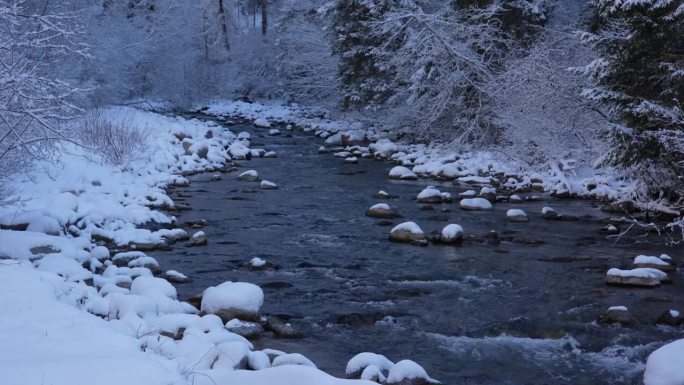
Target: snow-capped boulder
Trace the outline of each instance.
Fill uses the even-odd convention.
[[[684,384],[684,339],[680,339],[662,346],[649,355],[646,364],[643,381],[644,385],[679,385]]]
[[[228,341],[216,345],[217,356],[212,366],[212,369],[218,369],[222,368],[231,369],[246,369],[247,367],[250,350],[248,346],[243,341]]]
[[[251,150],[246,146],[242,142],[236,141],[229,146],[228,151],[229,155],[234,159],[239,160],[243,159],[247,159],[251,157]]]
[[[442,228],[440,241],[444,243],[455,243],[461,241],[463,237],[463,229],[460,225],[456,224],[450,224]]]
[[[229,281],[214,287],[207,288],[204,292],[201,303],[201,310],[206,313],[218,315],[225,322],[235,318],[251,321],[257,320],[259,309],[263,305],[264,295],[262,289],[258,286],[253,284],[241,282],[231,282]]]
[[[391,231],[389,237],[389,241],[408,243],[427,244],[426,236],[423,231],[416,223],[412,222],[404,222],[394,227]]]
[[[299,365],[311,367],[316,369],[316,365],[310,360],[304,356],[298,353],[293,353],[287,354],[280,355],[274,358],[272,365],[274,367],[285,365]]]
[[[375,197],[381,199],[389,199],[391,198],[390,194],[383,190],[379,190]]]
[[[656,324],[662,325],[675,326],[680,326],[684,322],[684,318],[680,312],[676,310],[670,309],[662,313],[656,321]]]
[[[523,210],[517,209],[509,209],[506,213],[506,219],[507,221],[516,222],[528,222],[529,220],[528,216],[527,215]]]
[[[186,275],[179,272],[175,270],[169,270],[164,273],[163,277],[168,281],[172,283],[180,284],[187,283],[191,281]]]
[[[276,136],[281,135],[281,133],[279,129],[270,129],[268,133],[268,135],[272,136]]]
[[[417,175],[410,170],[406,167],[402,166],[395,166],[390,170],[389,174],[389,178],[391,179],[410,180],[414,180],[418,179]]]
[[[270,128],[271,126],[270,122],[265,118],[261,117],[262,118],[257,118],[253,123],[255,127],[260,128]]]
[[[190,239],[188,243],[189,246],[203,246],[207,244],[208,242],[208,238],[206,235],[203,231],[199,231],[195,233],[194,233]]]
[[[260,370],[265,369],[270,367],[271,365],[270,359],[266,353],[262,351],[254,351],[249,354],[248,361],[248,367],[252,370]]]
[[[238,177],[239,180],[249,182],[253,182],[258,180],[258,172],[255,170],[249,170],[242,172]]]
[[[167,297],[171,299],[177,299],[177,292],[174,286],[164,279],[146,276],[139,276],[132,281],[131,288],[131,293],[141,295],[152,298],[155,297]]]
[[[157,260],[153,258],[148,256],[138,258],[134,259],[128,262],[127,266],[131,268],[136,268],[140,267],[147,268],[155,274],[161,273],[160,266]]]
[[[431,204],[442,203],[443,199],[441,191],[433,186],[429,186],[424,189],[417,195],[416,200],[419,203],[424,203]]]
[[[544,219],[556,219],[560,216],[553,208],[549,207],[543,207],[541,213],[541,217]]]
[[[369,352],[363,352],[358,354],[349,360],[346,366],[345,373],[348,378],[358,378],[364,371],[367,367],[372,366],[381,371],[389,371],[395,364],[383,355]]]
[[[606,281],[608,284],[630,286],[654,287],[660,285],[662,281],[667,280],[667,274],[659,270],[650,268],[640,268],[628,270],[624,270],[613,268],[607,271]]]
[[[55,236],[59,236],[61,232],[61,227],[58,221],[54,218],[46,216],[37,216],[29,221],[26,231],[37,232],[41,233]]]
[[[265,153],[263,157],[266,158],[277,158],[277,153],[274,151],[269,151]]]
[[[658,257],[654,256],[638,255],[640,256],[635,257],[633,264],[634,268],[651,268],[663,271],[675,271],[675,266],[668,261],[662,259]]]
[[[374,143],[369,146],[369,150],[373,155],[377,159],[383,160],[388,158],[398,151],[398,145],[395,143],[387,139],[381,139]]]
[[[424,385],[438,382],[429,377],[425,370],[419,365],[413,361],[409,360],[402,360],[397,363],[391,368],[387,377],[386,384],[415,385]]]
[[[378,383],[382,383],[386,381],[386,378],[381,370],[377,366],[373,365],[368,365],[363,371],[360,376],[360,379],[363,380],[372,381]]]
[[[509,197],[509,203],[517,204],[522,203],[525,201],[518,195],[514,194],[510,196]]]
[[[372,206],[366,211],[366,215],[370,217],[377,218],[382,218],[387,219],[396,218],[400,216],[398,212],[390,207],[388,204],[383,203],[379,203]]]
[[[602,325],[611,324],[619,324],[623,326],[632,326],[638,324],[638,322],[634,316],[629,312],[627,307],[623,306],[613,306],[608,308],[606,312],[600,315],[597,320],[597,323]]]
[[[481,188],[479,195],[480,198],[483,198],[491,202],[496,202],[496,189],[489,187],[486,186]]]
[[[266,180],[262,180],[260,184],[260,188],[263,189],[278,189],[279,187],[278,185],[272,182]]]
[[[354,156],[352,157],[348,157],[344,159],[344,163],[347,164],[358,164],[359,162],[358,158]]]
[[[468,210],[489,210],[493,209],[491,202],[486,199],[482,198],[471,198],[467,199],[462,199],[459,204],[461,209]]]

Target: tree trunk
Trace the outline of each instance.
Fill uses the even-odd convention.
[[[225,46],[227,51],[230,51],[230,46],[229,37],[228,33],[227,20],[225,12],[223,0],[218,0],[219,8],[219,15],[221,24],[221,28],[224,40]]]
[[[262,35],[266,36],[267,32],[268,25],[267,4],[267,0],[261,0],[261,27]]]

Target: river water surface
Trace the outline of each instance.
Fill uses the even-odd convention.
[[[677,262],[682,250],[665,249],[660,238],[643,238],[631,233],[615,245],[599,231],[608,216],[590,201],[556,200],[543,195],[540,202],[518,204],[496,203],[493,212],[461,211],[457,203],[438,205],[431,211],[421,210],[414,197],[429,183],[454,195],[474,187],[430,180],[394,181],[387,179],[391,163],[362,159],[359,165],[345,165],[341,159],[317,153],[322,140],[306,133],[283,130],[282,136],[268,136],[266,131],[242,123],[228,127],[232,132],[249,131],[252,135],[252,147],[277,151],[278,158],[238,162],[241,170],[256,169],[261,177],[281,185],[279,190],[258,190],[258,184],[237,181],[237,173],[223,174],[221,181],[212,181],[209,173],[192,177],[190,187],[173,190],[172,195],[193,207],[178,217],[179,222],[205,218],[209,224],[203,229],[210,239],[207,247],[188,248],[179,244],[170,251],[153,253],[165,269],[174,269],[185,273],[194,281],[177,287],[182,299],[227,280],[258,283],[265,291],[263,313],[282,317],[303,332],[304,338],[295,340],[276,339],[265,333],[254,345],[302,353],[331,374],[343,376],[347,359],[364,350],[383,354],[396,362],[407,357],[424,366],[431,376],[447,384],[573,384],[639,384],[646,355],[666,341],[682,337],[680,329],[652,325],[656,318],[668,308],[684,310],[680,273],[672,273],[673,283],[656,289],[617,288],[605,286],[605,273],[609,267],[627,268],[636,255],[670,253]],[[373,196],[382,189],[396,197],[387,202],[404,216],[393,223],[412,220],[429,233],[453,222],[463,226],[466,234],[480,239],[492,229],[507,240],[499,243],[468,241],[459,246],[432,245],[425,247],[391,243],[387,240],[390,228],[363,214],[368,207],[381,201]],[[598,326],[593,320],[612,305],[626,305],[642,324],[629,328]],[[560,213],[580,217],[576,222],[545,221],[539,217],[542,206],[550,206]],[[510,223],[503,220],[507,208],[523,208],[530,217],[530,223]],[[277,265],[278,270],[252,271],[242,266],[255,256]],[[515,239],[542,240],[544,244],[530,245]]]

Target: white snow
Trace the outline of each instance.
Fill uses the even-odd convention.
[[[266,265],[266,261],[258,257],[254,257],[249,262],[251,266],[256,267],[261,267],[265,265]]]
[[[416,199],[420,200],[425,199],[436,197],[440,197],[441,199],[441,194],[440,190],[439,190],[433,186],[429,186],[424,189],[417,195]]]
[[[628,270],[623,270],[616,268],[610,268],[607,273],[608,276],[631,277],[648,278],[652,278],[657,279],[662,281],[667,278],[667,274],[659,270],[651,268],[639,268]]]
[[[369,208],[370,211],[377,210],[389,210],[391,209],[389,205],[385,203],[377,203],[379,204],[375,204]]]
[[[192,236],[193,239],[196,239],[202,237],[206,237],[206,235],[204,231],[196,231]]]
[[[477,192],[474,190],[467,190],[463,192],[458,194],[459,197],[464,198],[472,198],[476,196],[477,196]]]
[[[310,360],[304,356],[298,353],[292,353],[288,354],[284,354],[278,356],[273,359],[272,366],[275,367],[285,365],[300,365],[309,367],[316,368],[316,365]]]
[[[391,231],[391,233],[393,233],[404,230],[417,235],[423,235],[424,233],[423,231],[416,223],[412,222],[404,222],[394,227]]]
[[[269,128],[272,126],[271,125],[267,118],[261,117],[254,121],[254,125],[255,127],[264,128]]]
[[[260,184],[260,187],[263,189],[273,189],[278,188],[278,185],[274,183],[267,180],[262,180]]]
[[[232,282],[228,281],[216,286],[207,288],[204,292],[201,303],[201,310],[210,313],[215,313],[223,309],[237,309],[247,311],[253,313],[257,313],[263,304],[264,296],[262,289],[258,286],[253,284],[241,282]]]
[[[370,352],[363,352],[358,354],[348,361],[345,372],[347,376],[349,376],[362,370],[370,365],[374,366],[382,371],[388,371],[395,364],[383,355]]]
[[[443,239],[446,240],[454,240],[462,238],[463,234],[463,227],[457,224],[449,224],[443,228],[441,234]]]
[[[409,169],[405,167],[401,166],[396,166],[391,169],[389,173],[389,177],[392,179],[405,179],[410,178],[414,179],[417,178],[416,174],[415,174]]]
[[[430,378],[422,367],[413,361],[409,360],[402,360],[397,363],[391,368],[387,377],[387,384],[391,384],[400,383],[404,380],[415,379],[423,379],[431,383],[435,381]]]
[[[506,211],[506,216],[510,218],[515,217],[527,217],[527,215],[523,210],[519,209],[510,209]]]
[[[644,385],[679,385],[684,384],[684,338],[664,345],[650,354],[647,360],[644,375]]]
[[[658,257],[654,256],[638,255],[640,256],[635,257],[634,262],[632,262],[636,265],[637,264],[645,264],[661,266],[669,266],[669,263],[665,261]]]
[[[493,208],[492,203],[487,200],[483,198],[469,198],[467,199],[462,199],[459,204],[461,208],[465,209],[478,210],[489,210]]]
[[[623,312],[628,311],[628,308],[625,306],[612,306],[608,308],[608,311],[619,311]]]
[[[553,208],[549,207],[543,207],[541,213],[544,214],[549,214],[556,213],[556,212]]]

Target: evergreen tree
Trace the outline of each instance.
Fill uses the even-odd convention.
[[[583,35],[584,39],[594,45],[600,57],[581,70],[595,81],[596,87],[584,91],[585,96],[611,105],[616,124],[612,127],[613,150],[607,157],[608,163],[632,166],[642,170],[658,193],[664,193],[669,200],[684,196],[682,173],[684,169],[684,113],[681,108],[684,97],[684,1],[678,0],[594,0],[596,16],[591,32]]]
[[[338,70],[345,109],[353,107],[374,109],[383,104],[393,93],[392,80],[395,69],[385,64],[390,53],[385,49],[380,48],[384,42],[383,36],[371,33],[373,23],[379,21],[390,9],[390,4],[388,0],[337,0],[331,5],[333,52],[341,57]]]

